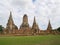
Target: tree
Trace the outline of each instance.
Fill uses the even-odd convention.
[[[0,26],[0,33],[4,32],[3,31],[3,28],[1,24]]]
[[[60,33],[60,27],[56,29],[59,31]]]

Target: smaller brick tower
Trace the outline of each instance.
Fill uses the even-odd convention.
[[[32,27],[32,34],[38,34],[39,32],[39,28],[36,22],[36,20],[34,16],[34,21]]]

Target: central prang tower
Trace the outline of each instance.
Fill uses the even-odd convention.
[[[21,29],[25,30],[29,28],[28,20],[28,16],[25,14],[24,13],[22,25],[20,26],[20,30]]]

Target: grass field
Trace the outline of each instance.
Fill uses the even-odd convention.
[[[3,36],[1,37],[0,35],[0,45],[60,45],[60,35],[45,35],[41,36],[9,36],[5,37],[7,36]]]

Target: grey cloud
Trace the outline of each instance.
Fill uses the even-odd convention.
[[[13,6],[25,7],[27,4],[27,2],[22,0],[12,0],[11,3]]]

